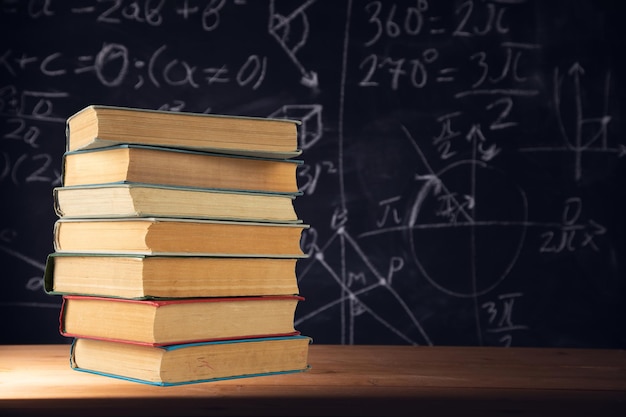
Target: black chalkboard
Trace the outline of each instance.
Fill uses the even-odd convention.
[[[300,141],[304,163],[297,173],[302,195],[295,202],[300,215],[310,226],[301,243],[310,257],[298,264],[300,289],[306,300],[298,309],[295,326],[317,343],[593,347],[626,348],[626,131],[624,127],[626,26],[624,1],[420,0],[403,1],[157,0],[119,1],[4,0],[0,2],[0,278],[0,314],[4,317],[0,343],[67,343],[57,332],[60,299],[44,294],[41,279],[46,255],[52,251],[52,188],[59,185],[65,119],[89,103],[184,111],[302,119]]]

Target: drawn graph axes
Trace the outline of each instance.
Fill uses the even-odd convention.
[[[479,228],[518,228],[521,232],[517,245],[505,267],[489,286],[478,288],[475,262],[470,265],[471,289],[469,293],[454,292],[432,280],[417,258],[415,242],[410,238],[411,249],[420,273],[439,290],[452,297],[469,298],[473,300],[477,337],[482,345],[482,333],[478,298],[494,290],[513,270],[525,241],[527,228],[531,227],[561,230],[566,247],[573,233],[584,233],[586,244],[592,245],[592,237],[605,232],[604,227],[591,219],[586,225],[575,222],[534,222],[527,219],[528,205],[525,193],[520,189],[523,216],[517,220],[477,220],[474,204],[465,205],[431,166],[409,131],[402,125],[403,130],[413,145],[425,170],[415,174],[415,182],[422,182],[403,224],[364,232],[355,237],[347,231],[349,215],[344,203],[339,210],[343,221],[334,227],[335,232],[323,246],[312,247],[312,257],[299,276],[299,280],[307,280],[314,266],[320,267],[338,290],[337,297],[296,318],[296,326],[313,319],[331,309],[340,309],[341,343],[355,343],[357,314],[366,314],[406,342],[412,344],[434,344],[409,307],[387,279],[374,266],[356,241],[360,239],[386,233],[404,233],[411,236],[416,230],[454,228],[467,228],[472,242],[469,252],[473,260],[478,251],[475,232]],[[588,117],[583,108],[584,70],[579,63],[574,63],[563,75],[557,67],[554,71],[553,95],[559,130],[564,140],[564,146],[554,146],[517,148],[521,152],[537,151],[560,152],[574,152],[576,161],[574,175],[577,180],[583,176],[583,153],[588,152],[617,153],[619,157],[626,155],[626,146],[610,147],[608,143],[608,127],[611,120],[608,103],[611,74],[606,72],[602,113],[596,117]],[[302,75],[302,84],[317,88],[317,76],[298,60],[297,53],[305,45],[310,32],[306,11],[316,0],[308,0],[288,13],[280,14],[273,0],[270,5],[269,31]],[[364,297],[374,290],[386,291],[405,314],[397,318],[398,322],[409,321],[420,337],[411,336],[392,320],[385,318]],[[443,195],[458,213],[454,222],[432,222],[420,223],[419,219],[426,200]],[[481,161],[476,150],[485,142],[480,125],[474,125],[468,135],[474,150],[471,159],[455,162],[470,167],[471,187],[468,192],[470,198],[475,198],[477,181],[476,170],[490,168],[486,160]],[[357,289],[348,278],[348,260],[364,264],[374,280]],[[343,82],[340,93],[338,162],[341,199],[345,199],[343,164],[343,99],[345,92]],[[562,101],[565,93],[573,97],[574,118],[573,127],[566,128],[565,120],[570,120],[570,116],[563,113]],[[325,258],[325,254],[335,244],[339,245],[340,261],[337,266]],[[489,150],[492,159],[497,153],[496,148],[480,150],[482,156]],[[501,92],[513,96],[515,91],[506,90]],[[320,137],[316,137],[308,143],[312,146]],[[301,30],[297,34],[291,31],[297,27]],[[357,304],[359,312],[355,313],[353,308]],[[347,51],[347,39],[344,47]]]
[[[435,288],[452,297],[468,298],[474,301],[474,312],[477,325],[476,329],[478,340],[482,342],[482,331],[480,327],[480,306],[478,298],[494,290],[513,270],[525,241],[527,227],[541,227],[562,231],[561,242],[568,246],[574,233],[584,234],[585,245],[592,246],[594,237],[605,232],[604,227],[590,220],[588,224],[578,224],[578,216],[564,215],[563,222],[534,222],[527,219],[528,205],[525,194],[520,190],[523,215],[520,220],[478,220],[472,205],[466,207],[440,176],[431,166],[417,143],[408,130],[403,127],[404,132],[413,145],[425,169],[424,174],[415,174],[415,180],[422,182],[403,225],[374,230],[358,235],[355,239],[345,228],[346,222],[341,226],[323,247],[314,247],[313,259],[300,278],[306,279],[307,271],[315,264],[320,265],[341,291],[340,296],[297,319],[299,324],[311,319],[331,308],[340,307],[344,311],[346,305],[351,306],[358,302],[360,312],[368,314],[391,332],[412,344],[433,344],[428,335],[408,306],[385,278],[370,262],[367,255],[358,244],[356,240],[384,233],[400,232],[409,234],[414,259],[421,273]],[[517,245],[511,254],[511,258],[499,275],[487,286],[478,289],[477,280],[476,265],[472,264],[470,274],[472,282],[471,291],[467,293],[456,292],[437,283],[421,265],[412,236],[413,231],[422,229],[465,228],[472,230],[485,227],[518,228],[522,231]],[[383,289],[393,296],[394,300],[402,309],[423,340],[417,340],[402,332],[393,324],[377,313],[375,309],[368,305],[363,296],[374,290]],[[342,264],[338,269],[343,271],[347,258],[355,254],[375,278],[374,282],[362,288],[354,289],[349,286],[344,272],[338,273],[334,267],[325,260],[324,253],[329,250],[330,245],[338,240],[341,246]],[[448,201],[457,208],[459,213],[454,222],[420,223],[419,218],[426,199],[441,196],[449,196]],[[348,308],[348,317],[342,316],[342,343],[353,343],[355,334],[354,320],[356,315]],[[472,164],[470,192],[476,193],[476,168],[486,169],[490,166],[484,161],[467,159],[449,164],[448,169],[464,164]],[[565,210],[579,212],[581,201],[568,201]],[[473,239],[470,249],[473,258],[477,255],[478,247]],[[557,241],[556,232],[552,238]],[[479,146],[478,140],[473,146]]]
[[[315,317],[324,311],[338,306],[343,307],[345,303],[358,303],[360,308],[391,332],[395,334],[408,343],[413,345],[426,344],[432,346],[432,342],[409,307],[389,283],[387,279],[377,270],[357,243],[344,228],[340,227],[326,243],[322,248],[316,247],[312,262],[308,264],[299,276],[299,280],[305,279],[307,274],[316,263],[322,266],[342,292],[341,296],[296,319],[295,324],[296,326]],[[354,290],[347,284],[347,280],[344,274],[337,273],[331,265],[325,261],[324,252],[338,239],[344,253],[348,249],[354,252],[366,266],[369,272],[374,275],[376,282],[361,288]],[[388,292],[393,298],[419,333],[423,340],[419,341],[413,339],[380,315],[360,297],[376,289],[382,289]],[[351,312],[349,319],[349,326],[342,322],[342,336],[343,342],[354,343],[354,317]]]
[[[558,67],[554,69],[553,80],[553,97],[559,132],[564,142],[564,146],[552,147],[527,147],[518,149],[522,152],[570,152],[574,154],[574,177],[576,181],[581,180],[583,173],[583,154],[591,152],[615,153],[619,157],[626,155],[626,145],[620,144],[615,147],[610,147],[608,141],[608,126],[612,119],[609,113],[609,100],[611,84],[611,72],[607,71],[604,77],[604,88],[602,100],[601,115],[596,117],[586,117],[583,105],[583,78],[586,70],[576,61],[569,68],[564,75]],[[566,122],[563,96],[565,91],[571,94],[573,113],[574,120],[569,127]],[[586,131],[586,127],[591,128]]]

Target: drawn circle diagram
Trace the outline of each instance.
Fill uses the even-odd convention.
[[[481,161],[465,160],[452,164],[429,178],[427,184],[422,186],[411,206],[411,214],[407,230],[412,255],[416,264],[423,275],[434,287],[447,294],[458,297],[475,297],[488,293],[505,279],[517,261],[525,239],[528,211],[526,195],[516,184],[512,184],[504,174]]]

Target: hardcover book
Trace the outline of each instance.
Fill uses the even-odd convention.
[[[70,364],[73,369],[153,385],[168,386],[265,375],[300,372],[308,369],[308,352],[311,339],[304,336],[296,335],[287,337],[247,339],[163,346],[158,347],[91,339],[75,339],[71,347]]]
[[[156,300],[131,300],[112,298],[77,296],[64,296],[60,317],[60,333],[67,337],[99,339],[156,346],[220,340],[283,336],[298,334],[294,327],[294,316],[297,303],[304,298],[294,296],[203,298]]]
[[[148,217],[165,217],[280,222],[300,222],[295,211],[293,195],[252,192],[158,186],[147,184],[125,183],[127,184],[114,183],[92,186],[57,187],[53,191],[54,205],[56,213],[59,217],[76,218]]]
[[[299,223],[263,223],[257,222],[178,219],[168,218],[70,219],[62,218],[56,221],[54,228],[54,248],[56,252],[97,253],[117,253],[232,256],[283,257],[305,257],[300,245],[301,233],[309,226]]]
[[[65,153],[63,157],[62,180],[64,186],[87,185],[121,182],[131,182],[157,185],[282,193],[298,193],[297,177],[296,173],[298,166],[302,164],[301,160],[284,160],[225,155],[179,149],[122,144],[117,146]]]
[[[68,118],[61,176],[62,185],[53,189],[54,207],[59,217],[52,232],[54,252],[48,256],[44,274],[44,288],[47,294],[64,296],[58,327],[62,335],[73,338],[69,364],[76,370],[154,385],[165,386],[304,371],[308,369],[308,346],[312,339],[300,335],[293,323],[299,301],[296,261],[307,256],[301,246],[302,235],[308,227],[295,215],[294,198],[299,195],[296,172],[300,165],[296,121],[245,117],[181,113],[92,105]]]
[[[296,258],[182,256],[173,256],[84,254],[68,253],[51,253],[47,259],[44,278],[44,288],[47,293],[54,295],[73,294],[140,299],[198,297],[219,297],[285,295],[293,295],[299,292],[296,274]]]
[[[68,150],[88,149],[113,145],[121,143],[132,143],[206,150],[233,154],[260,155],[279,158],[289,158],[300,154],[297,141],[297,131],[298,121],[283,119],[176,112],[98,105],[89,105],[67,119],[66,137]]]

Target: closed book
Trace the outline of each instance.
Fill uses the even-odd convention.
[[[54,188],[53,193],[55,211],[59,217],[76,218],[146,217],[165,217],[234,220],[281,222],[300,222],[294,208],[294,196],[284,194],[173,187],[131,183],[112,183],[103,185],[60,187]]]
[[[130,182],[172,186],[221,189],[285,193],[298,193],[296,169],[302,164],[301,160],[283,160],[227,155],[169,148],[122,144],[117,146],[74,152],[68,152],[63,155],[62,186],[88,185],[121,182]]]
[[[284,119],[166,111],[99,105],[89,105],[67,118],[66,134],[68,150],[88,149],[123,143],[132,143],[182,148],[199,149],[233,154],[260,155],[278,158],[287,158],[299,155],[297,132],[298,121]]]
[[[299,292],[296,274],[296,258],[181,256],[162,256],[121,254],[117,255],[99,254],[53,253],[47,257],[44,278],[44,290],[51,295],[73,294],[140,299],[196,297],[225,297],[279,295],[291,295]]]
[[[219,298],[201,298],[158,300],[136,300],[64,295],[60,318],[60,333],[67,337],[91,338],[157,346],[219,340],[281,336],[299,334],[294,328],[294,316],[297,304],[304,298],[297,296],[239,297]]]
[[[62,218],[56,221],[54,228],[54,249],[58,252],[159,254],[274,257],[304,257],[300,242],[302,232],[309,225],[290,223],[271,223],[235,221],[202,220],[163,218],[74,219]]]
[[[152,385],[167,386],[215,381],[227,379],[250,377],[306,371],[309,367],[308,363],[309,337],[295,335],[285,337],[246,339],[163,346],[149,346],[101,340],[76,338],[73,342],[70,355],[70,364],[73,369]]]

